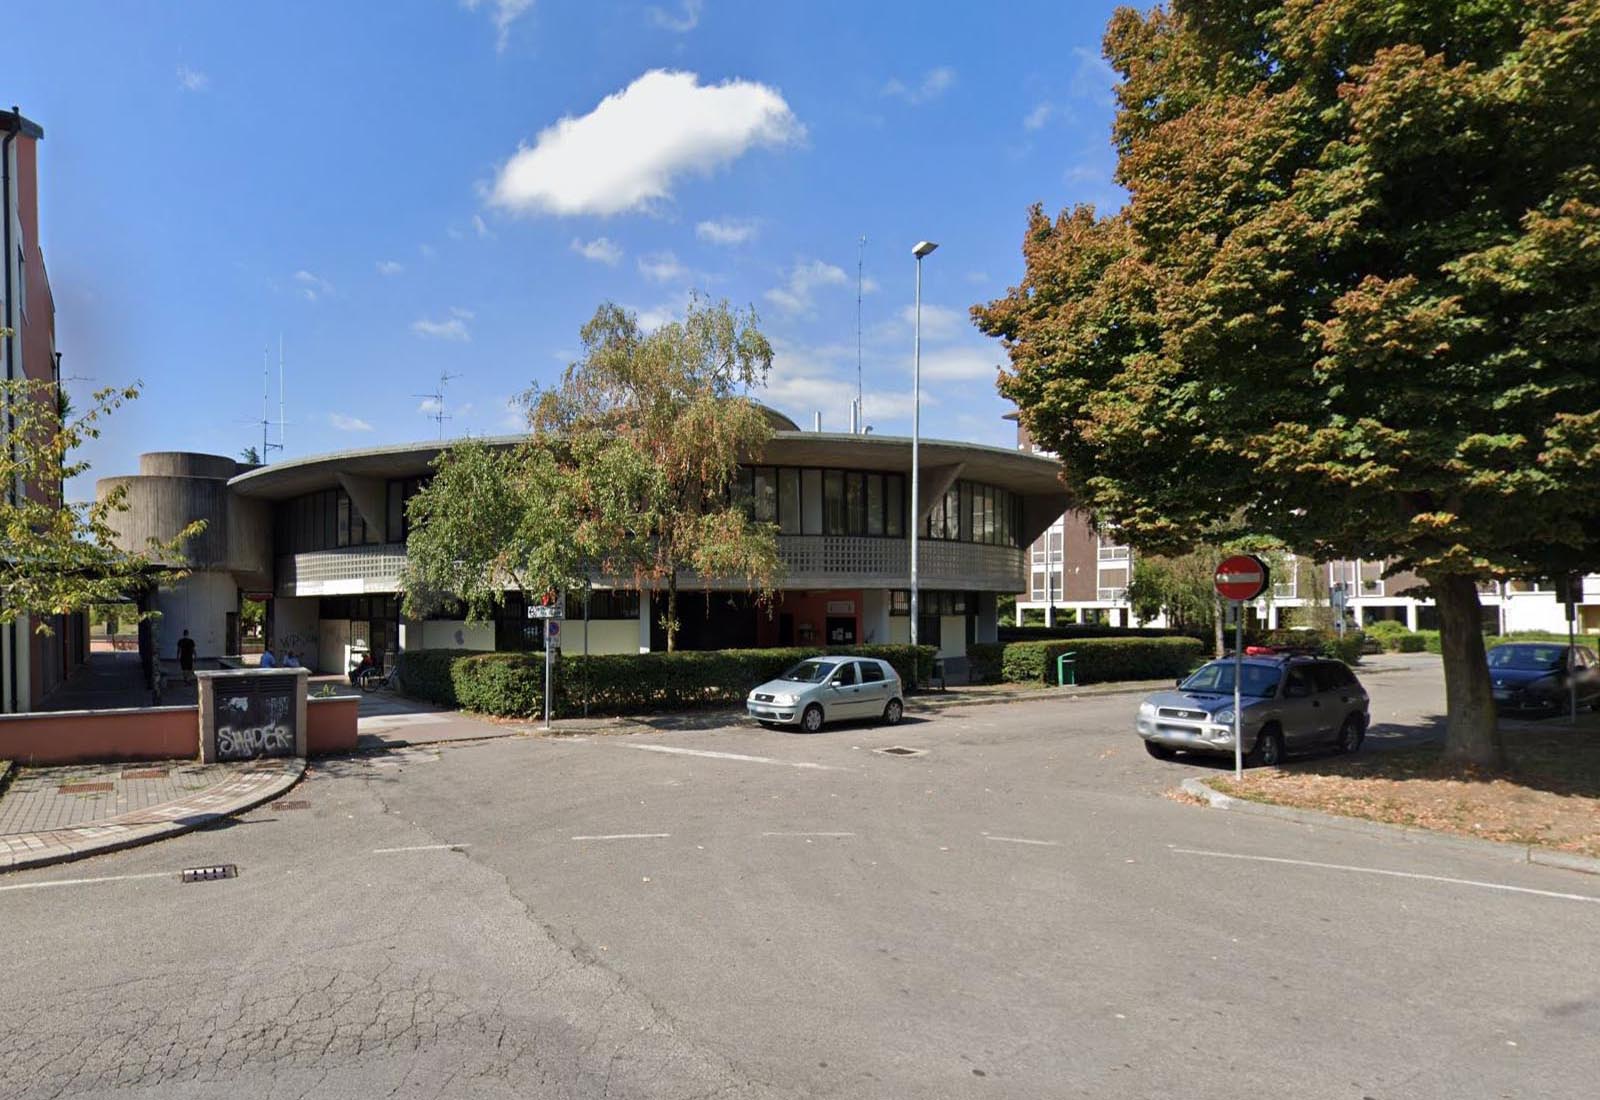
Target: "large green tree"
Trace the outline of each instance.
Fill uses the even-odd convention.
[[[169,542],[154,542],[142,547],[120,547],[111,520],[128,507],[122,487],[93,502],[75,503],[64,500],[65,483],[86,473],[90,466],[78,456],[84,444],[100,435],[107,417],[140,394],[139,386],[105,388],[92,394],[85,411],[77,412],[57,383],[23,378],[0,380],[0,560],[0,621],[24,615],[37,619],[36,630],[48,633],[50,616],[89,610],[93,605],[123,602],[137,595],[159,573],[168,580],[183,574],[160,563],[178,559],[182,544],[205,528],[202,520],[189,525]]]
[[[1600,149],[1600,3],[1497,0],[1178,0],[1144,14],[1119,10],[1106,33],[1105,53],[1120,76],[1114,138],[1127,205],[1109,217],[1080,206],[1051,221],[1035,206],[1024,237],[1025,279],[1005,297],[973,310],[981,329],[1004,340],[1012,362],[1000,381],[1035,439],[1061,456],[1066,480],[1082,504],[1145,548],[1182,552],[1198,531],[1232,521],[1313,557],[1388,559],[1423,576],[1440,611],[1448,705],[1448,753],[1490,765],[1502,759],[1482,643],[1476,582],[1494,574],[1533,575],[1600,562]]]
[[[567,369],[558,385],[525,393],[530,433],[511,448],[470,442],[447,449],[436,462],[434,478],[409,504],[408,570],[404,583],[408,613],[419,614],[452,600],[463,600],[474,618],[486,617],[508,589],[535,592],[578,585],[595,576],[667,593],[664,624],[670,650],[676,646],[680,578],[739,578],[751,589],[768,595],[781,571],[772,524],[757,523],[732,491],[739,462],[760,454],[773,431],[765,413],[746,393],[765,381],[772,353],[752,314],[694,298],[682,319],[645,333],[634,315],[608,302],[582,329],[583,357]]]

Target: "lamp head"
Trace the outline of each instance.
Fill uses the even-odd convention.
[[[929,241],[920,241],[913,247],[913,255],[919,260],[934,251],[939,247],[937,243]]]

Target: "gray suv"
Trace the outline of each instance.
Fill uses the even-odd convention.
[[[1348,666],[1334,659],[1270,656],[1247,656],[1242,663],[1241,700],[1243,711],[1241,729],[1246,762],[1254,767],[1280,764],[1286,752],[1335,745],[1343,753],[1358,751],[1369,724],[1369,696]],[[1135,726],[1151,756],[1169,760],[1178,750],[1231,755],[1234,751],[1233,729],[1234,661],[1230,658],[1212,661],[1177,683],[1177,689],[1156,693],[1140,704]]]

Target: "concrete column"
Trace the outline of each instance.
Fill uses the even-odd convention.
[[[1270,631],[1275,631],[1279,629],[1279,607],[1274,603],[1268,605],[1267,610],[1267,629]]]
[[[862,593],[861,636],[864,644],[887,644],[890,637],[890,592],[885,589],[864,589]]]
[[[651,591],[642,589],[639,594],[638,643],[638,653],[647,653],[651,651]]]
[[[994,593],[979,593],[977,597],[975,635],[975,641],[979,643],[994,643],[998,641],[998,631],[997,598]]]
[[[1053,604],[1047,603],[1044,612],[1045,617],[1044,624],[1047,628],[1054,626],[1055,620],[1055,608]]]
[[[1406,620],[1408,629],[1415,632],[1418,628],[1418,604],[1413,600],[1406,605]]]
[[[1020,628],[1024,625],[1024,611],[1019,600],[1015,610],[1015,625]]]

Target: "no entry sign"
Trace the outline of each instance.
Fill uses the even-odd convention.
[[[1259,558],[1253,555],[1235,555],[1224,560],[1217,568],[1214,576],[1215,590],[1224,599],[1241,602],[1253,600],[1264,592],[1269,582],[1268,566]]]

